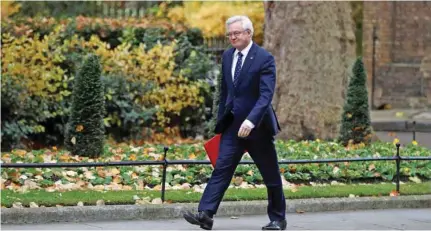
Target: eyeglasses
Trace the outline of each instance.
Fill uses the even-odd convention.
[[[242,33],[246,31],[247,30],[242,30],[244,31],[237,31],[226,33],[226,37],[229,38],[233,35],[236,37],[237,37],[242,34]]]

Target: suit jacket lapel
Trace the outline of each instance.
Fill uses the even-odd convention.
[[[245,57],[244,63],[242,66],[238,81],[236,86],[238,87],[241,83],[244,78],[246,78],[246,74],[249,69],[251,66],[255,58],[256,50],[257,52],[256,45],[253,43],[248,53],[246,59]]]
[[[225,76],[226,76],[228,85],[230,87],[232,86],[233,88],[233,78],[231,70],[232,68],[233,56],[235,49],[233,48],[231,48],[231,50],[227,56],[227,58],[225,62],[227,62],[226,65],[225,72],[227,72]]]

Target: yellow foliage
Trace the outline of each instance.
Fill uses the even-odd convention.
[[[188,107],[193,108],[202,104],[204,100],[200,93],[204,83],[197,81],[190,81],[179,74],[173,73],[176,66],[175,60],[177,40],[168,45],[157,44],[150,50],[145,49],[145,44],[135,47],[125,41],[114,49],[110,48],[108,43],[102,41],[99,36],[93,35],[88,41],[76,34],[68,39],[61,40],[62,31],[66,28],[66,24],[58,24],[51,33],[42,39],[38,39],[39,34],[24,35],[16,37],[8,33],[2,34],[2,77],[11,79],[24,89],[21,101],[29,100],[31,96],[40,97],[44,100],[51,100],[60,101],[71,93],[68,87],[68,81],[72,80],[74,73],[68,73],[59,66],[64,62],[67,54],[76,53],[86,54],[93,53],[99,56],[103,69],[102,74],[106,76],[112,75],[123,76],[129,81],[138,82],[144,85],[150,84],[154,85],[153,91],[141,96],[136,103],[149,108],[154,107],[158,108],[156,122],[158,126],[168,125],[170,116],[179,115],[183,109]],[[55,116],[55,112],[47,112]],[[80,25],[87,24],[82,21]],[[84,129],[79,126],[79,130]]]
[[[253,23],[255,32],[254,35],[254,39],[257,43],[261,44],[263,41],[264,9],[263,2],[259,1],[203,1],[205,2],[197,1],[185,1],[182,6],[174,7],[169,10],[167,17],[174,23],[183,23],[190,27],[195,27],[202,30],[204,37],[210,38],[211,37],[219,37],[224,36],[226,32],[225,21],[230,17],[236,15],[247,15]]]
[[[21,5],[13,1],[1,1],[1,20],[5,20],[6,19],[11,15],[12,15],[17,12],[18,12],[21,6]]]
[[[111,50],[108,49],[108,45],[102,41],[96,36],[92,36],[88,43],[82,40],[81,45],[87,49],[94,49],[93,52],[100,56],[103,68],[103,72],[109,74],[118,74],[123,75],[130,81],[137,81],[146,84],[155,83],[156,87],[147,95],[142,96],[141,103],[148,103],[152,105],[157,105],[158,109],[157,116],[159,126],[163,126],[170,122],[168,114],[174,114],[179,115],[182,109],[188,107],[194,107],[203,103],[204,99],[200,94],[200,87],[202,86],[200,82],[191,82],[181,76],[174,76],[173,72],[175,67],[174,57],[175,55],[174,51],[176,44],[176,40],[169,45],[162,46],[160,43],[149,50],[145,51],[144,43],[134,49],[129,43],[124,43]]]
[[[2,74],[4,78],[11,78],[17,85],[21,86],[25,89],[27,94],[22,94],[22,101],[26,101],[28,96],[39,96],[48,99],[53,99],[57,101],[62,101],[63,97],[69,95],[71,92],[67,90],[64,84],[69,80],[62,69],[56,65],[64,60],[63,50],[64,48],[60,42],[59,38],[61,27],[57,27],[53,32],[46,36],[41,40],[37,39],[38,34],[33,37],[22,36],[17,38],[7,33],[2,35]]]

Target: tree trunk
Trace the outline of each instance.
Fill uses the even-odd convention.
[[[277,85],[273,101],[273,105],[278,117],[282,131],[277,138],[301,140],[309,138],[332,139],[337,137],[340,127],[342,110],[347,89],[348,80],[355,57],[355,36],[353,31],[354,25],[351,15],[351,8],[349,2],[294,2],[270,1],[265,3],[265,16],[264,47],[274,55],[276,61],[277,75]]]

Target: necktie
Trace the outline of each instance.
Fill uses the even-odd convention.
[[[238,54],[238,58],[235,69],[234,76],[234,85],[236,88],[237,81],[240,73],[242,61],[242,57],[243,55],[240,51]]]

